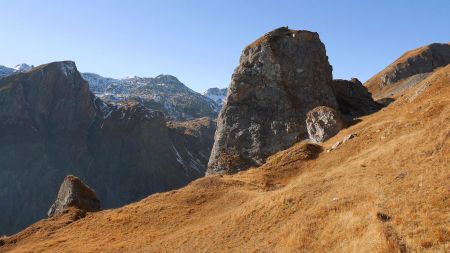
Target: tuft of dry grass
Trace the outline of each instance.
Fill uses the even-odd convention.
[[[431,83],[414,100],[410,99],[421,85],[403,94],[394,103],[374,114],[362,118],[361,122],[343,130],[320,147],[300,143],[269,158],[265,165],[232,175],[212,175],[196,180],[184,188],[170,192],[154,194],[138,202],[119,208],[88,214],[83,218],[74,220],[70,213],[50,219],[43,220],[15,235],[1,239],[5,242],[0,248],[1,252],[237,252],[450,252],[450,65],[437,70],[423,81]],[[339,149],[329,152],[320,152],[321,149],[328,149],[337,141],[352,133],[358,133],[357,137],[343,144]]]

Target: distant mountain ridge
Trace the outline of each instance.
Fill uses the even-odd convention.
[[[221,107],[226,93],[226,89],[222,89],[212,88],[207,91],[208,94],[203,95],[194,91],[178,80],[175,76],[169,75],[159,75],[153,78],[132,76],[120,79],[106,77],[93,73],[86,72],[81,74],[84,80],[88,81],[90,90],[97,96],[109,103],[116,104],[131,102],[139,102],[147,108],[164,112],[167,117],[176,120],[189,120],[204,117],[216,118]],[[25,63],[17,65],[13,68],[2,66],[0,64],[0,78],[22,72],[30,71],[33,67]]]
[[[217,102],[190,89],[175,77],[170,75],[159,75],[153,78],[141,77],[130,77],[121,79],[117,79],[105,77],[92,73],[82,73],[82,77],[89,83],[91,91],[97,96],[110,103],[120,103],[130,101],[136,101],[151,109],[164,111],[168,117],[178,120],[190,120],[195,118],[206,117],[216,118],[221,106]]]
[[[14,68],[10,68],[5,66],[0,65],[0,77],[2,77],[10,75],[15,73],[26,72],[31,70],[34,66],[32,64],[31,66],[25,63],[21,63],[23,64],[17,64]]]
[[[220,107],[223,105],[225,98],[227,94],[227,88],[221,88],[213,87],[215,88],[210,88],[203,93],[203,95],[211,99],[217,103]]]

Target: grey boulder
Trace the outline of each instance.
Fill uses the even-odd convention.
[[[324,106],[319,106],[308,112],[306,120],[306,124],[308,133],[310,139],[317,143],[321,143],[332,137],[338,133],[345,125],[340,115],[337,111],[332,108]]]
[[[61,213],[66,209],[70,207],[74,207],[86,211],[91,212],[100,211],[100,202],[95,192],[81,181],[78,177],[71,175],[65,176],[65,178],[60,188],[56,199],[54,203],[51,207],[48,212],[48,216],[51,217],[57,215]]]

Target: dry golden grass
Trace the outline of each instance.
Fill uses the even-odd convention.
[[[436,71],[421,83],[430,84],[416,99],[410,101],[422,84],[404,94],[388,107],[372,115],[362,118],[361,122],[346,129],[322,145],[324,151],[349,133],[357,133],[357,137],[345,143],[335,151],[318,153],[317,148],[304,143],[298,144],[271,157],[265,165],[235,175],[209,176],[197,180],[179,190],[152,195],[142,201],[119,208],[90,214],[72,222],[71,212],[56,218],[40,221],[16,235],[1,239],[4,245],[0,251],[23,252],[425,252],[450,252],[450,65]]]

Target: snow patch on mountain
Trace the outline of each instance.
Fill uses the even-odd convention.
[[[25,63],[20,63],[22,64],[17,64],[14,68],[15,72],[26,72],[30,71],[33,67],[34,66],[31,66]]]
[[[226,97],[227,89],[225,88],[211,88],[209,89],[202,94],[214,101],[221,107],[224,102]]]
[[[31,66],[25,63],[21,63],[23,64],[18,64],[14,67],[12,68],[0,65],[0,78],[3,77],[11,75],[17,73],[26,72],[31,70],[34,66],[32,64]]]
[[[150,109],[163,111],[168,117],[179,120],[187,120],[202,117],[216,117],[220,107],[215,101],[192,90],[182,83],[176,77],[169,75],[159,75],[153,78],[131,76],[121,79],[117,79],[105,77],[92,73],[82,73],[82,77],[88,82],[91,90],[95,95],[110,103],[121,103],[129,101],[133,101],[138,102]]]

